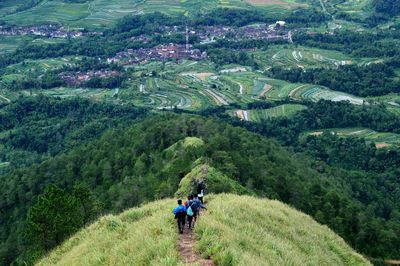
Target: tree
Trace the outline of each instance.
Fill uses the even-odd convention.
[[[89,186],[85,183],[79,183],[74,186],[74,189],[73,194],[79,204],[79,208],[82,216],[83,218],[83,224],[85,225],[89,222],[96,218],[103,208],[102,204],[94,198],[92,191],[91,191]]]
[[[41,196],[39,196],[37,202],[28,212],[26,223],[27,223],[27,235],[33,242],[35,247],[39,249],[49,250],[62,242],[67,237],[79,229],[83,223],[83,216],[79,208],[78,202],[76,198],[68,194],[63,190],[54,185],[49,185]]]

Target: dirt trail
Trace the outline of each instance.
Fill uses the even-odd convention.
[[[186,227],[185,228],[184,233],[180,236],[179,249],[182,260],[184,263],[193,264],[195,263],[201,266],[214,266],[214,264],[212,260],[207,259],[203,259],[199,254],[194,251],[195,239],[194,233]]]

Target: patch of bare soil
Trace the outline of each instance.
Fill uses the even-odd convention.
[[[202,258],[199,254],[195,252],[194,248],[196,240],[193,231],[188,229],[189,228],[185,227],[184,232],[184,233],[180,235],[179,248],[179,249],[181,256],[182,261],[189,264],[192,263],[196,263],[201,266],[214,266],[214,264],[212,260]]]

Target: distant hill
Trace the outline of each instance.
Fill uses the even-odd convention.
[[[304,265],[305,261],[309,265],[371,265],[368,261],[351,249],[344,241],[325,226],[320,225],[308,216],[289,207],[281,202],[245,196],[237,196],[229,194],[220,194],[208,197],[209,211],[202,215],[195,232],[198,238],[196,247],[204,257],[210,257],[219,265],[244,265],[250,262],[254,265]],[[174,200],[169,199],[148,204],[140,208],[134,208],[115,216],[106,216],[78,233],[41,260],[37,265],[182,265],[177,248],[178,236],[171,211],[175,204]]]

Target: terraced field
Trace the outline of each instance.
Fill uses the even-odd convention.
[[[279,117],[290,117],[294,115],[298,112],[307,108],[306,106],[298,104],[284,104],[271,108],[267,109],[247,110],[236,110],[230,113],[233,114],[240,119],[247,121],[259,122],[260,121],[267,119]]]
[[[129,14],[138,14],[157,11],[172,14],[193,12],[201,10],[211,9],[218,6],[229,7],[241,7],[245,8],[247,5],[241,1],[237,0],[227,0],[223,1],[211,0],[207,1],[191,0],[184,1],[180,0],[94,0],[81,3],[70,3],[59,0],[43,0],[37,6],[21,12],[7,12],[15,8],[10,2],[2,8],[0,12],[4,16],[2,19],[9,23],[13,23],[19,25],[26,25],[41,24],[56,23],[68,25],[74,27],[100,27],[109,26],[117,20]],[[6,13],[13,13],[8,15]]]
[[[324,133],[328,133],[335,134],[345,137],[353,137],[364,138],[366,141],[375,143],[377,148],[383,148],[393,146],[400,146],[400,134],[391,133],[383,132],[377,132],[373,130],[365,128],[336,128],[332,129],[323,129],[316,131],[311,132],[307,132],[306,135],[311,135],[318,136]]]
[[[37,5],[24,11],[16,12],[17,7],[21,5],[22,0],[5,0],[0,3],[0,18],[9,23],[20,25],[26,25],[56,23],[66,25],[73,27],[87,27],[91,28],[106,27],[110,25],[120,18],[129,14],[138,14],[154,12],[162,12],[173,15],[180,14],[188,15],[202,11],[208,11],[219,7],[226,8],[253,8],[250,4],[242,0],[137,0],[93,0],[81,3],[73,3],[61,0],[43,0]],[[268,0],[259,7],[272,14],[289,12],[289,9],[300,5],[293,1],[283,0]]]
[[[348,101],[353,104],[357,105],[361,105],[364,103],[365,99],[341,92],[337,91],[329,90],[331,89],[322,86],[306,84],[294,84],[286,82],[281,80],[269,79],[259,79],[255,80],[255,84],[253,89],[253,93],[256,94],[260,91],[260,87],[261,88],[267,84],[272,87],[264,94],[265,98],[273,100],[279,100],[289,98],[300,101],[306,100],[316,102],[320,100],[343,101]]]
[[[266,68],[273,66],[296,67],[305,68],[328,67],[336,68],[343,65],[353,64],[356,60],[340,52],[336,51],[317,49],[313,48],[299,47],[289,49],[282,46],[275,46],[275,47],[266,51],[258,51],[254,53],[255,58],[259,64]]]
[[[5,71],[6,74],[10,73],[11,74],[25,75],[33,73],[39,74],[44,73],[47,71],[52,70],[58,69],[64,66],[71,65],[77,60],[81,59],[78,57],[74,58],[66,57],[64,58],[53,58],[37,60],[26,60],[22,63],[11,65],[6,68]]]
[[[19,46],[25,43],[32,41],[32,39],[28,37],[24,36],[0,36],[0,54],[3,54],[15,51]]]

